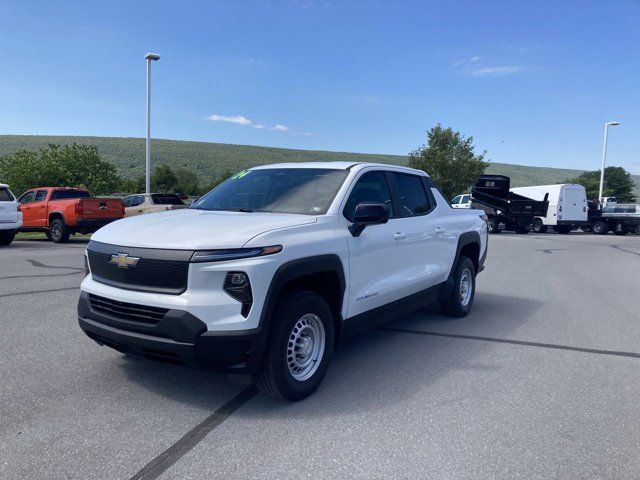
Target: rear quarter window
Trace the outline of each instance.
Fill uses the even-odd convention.
[[[14,200],[14,197],[12,193],[6,188],[0,188],[0,201],[10,202]]]
[[[57,190],[52,193],[51,200],[67,199],[82,198],[90,198],[90,193],[86,191],[80,190],[70,189],[65,190]]]

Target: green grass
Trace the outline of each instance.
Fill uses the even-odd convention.
[[[41,232],[21,232],[16,234],[15,239],[18,240],[22,240],[47,239],[46,235]],[[76,234],[71,236],[70,238],[90,238],[91,234],[84,235],[80,234]]]
[[[201,178],[201,184],[205,184],[226,171],[235,172],[257,165],[294,161],[331,161],[340,160],[354,162],[374,162],[404,165],[408,162],[408,156],[396,155],[300,150],[201,142],[154,139],[152,146],[152,165],[166,164],[173,168],[184,168],[195,171]],[[97,146],[104,159],[115,164],[122,175],[129,178],[144,174],[145,139],[139,138],[68,136],[46,136],[0,135],[0,156],[13,153],[21,149],[36,149],[52,143],[61,144],[77,143]],[[513,186],[537,185],[558,183],[579,175],[581,170],[526,166],[491,162],[488,173],[501,174],[511,177]],[[640,196],[640,175],[635,175],[636,195]]]

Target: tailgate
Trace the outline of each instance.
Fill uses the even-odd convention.
[[[91,219],[121,218],[123,215],[123,205],[121,199],[101,198],[87,198],[78,200],[82,203],[82,218]]]

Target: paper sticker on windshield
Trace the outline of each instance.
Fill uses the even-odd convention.
[[[250,173],[250,171],[249,170],[245,170],[240,172],[239,172],[229,178],[233,180],[237,179],[240,179],[244,177]]]

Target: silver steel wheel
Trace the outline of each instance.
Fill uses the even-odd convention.
[[[289,371],[293,378],[298,381],[304,381],[310,378],[316,371],[320,365],[325,349],[325,330],[321,318],[315,314],[309,313],[302,316],[295,324],[290,334],[286,354],[286,358]]]
[[[459,290],[460,300],[461,306],[467,307],[471,299],[473,288],[473,277],[471,272],[469,268],[465,268],[462,273],[461,277]]]

